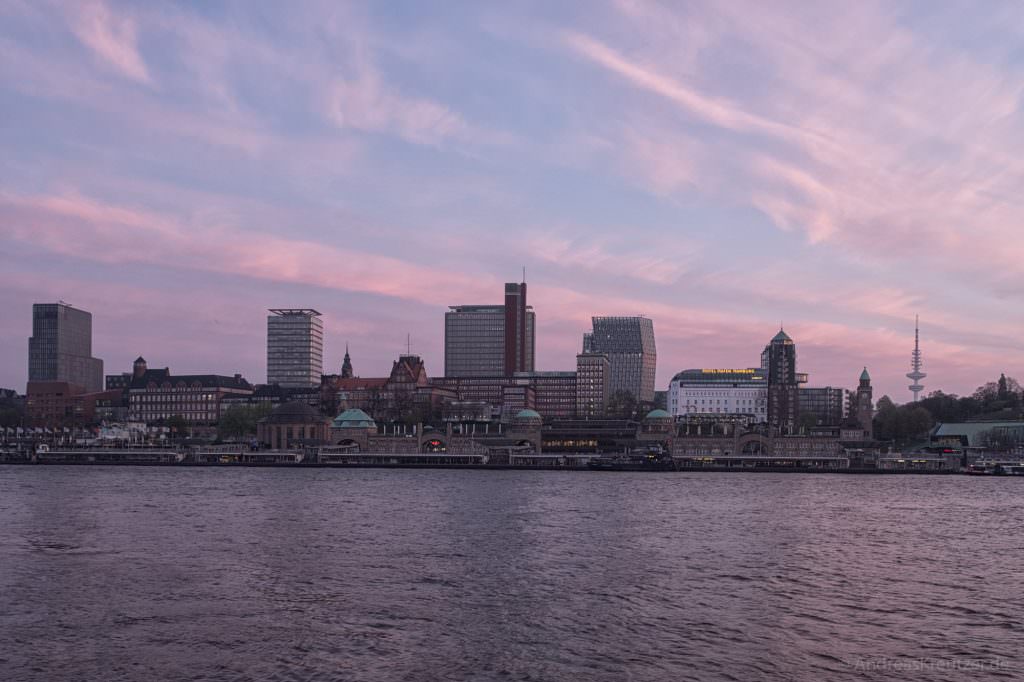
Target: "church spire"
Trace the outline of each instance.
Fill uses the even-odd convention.
[[[353,377],[353,370],[349,352],[348,344],[346,341],[346,347],[341,372],[341,378],[349,378]]]

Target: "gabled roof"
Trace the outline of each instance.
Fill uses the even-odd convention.
[[[190,386],[194,383],[198,383],[205,388],[228,388],[252,390],[252,385],[239,375],[232,376],[214,375],[172,375],[167,367],[162,369],[148,369],[139,377],[134,377],[128,388],[139,390],[147,388],[150,383],[154,383],[159,387],[168,381],[173,387],[182,382],[185,386]]]

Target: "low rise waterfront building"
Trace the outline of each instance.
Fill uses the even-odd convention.
[[[1004,420],[1000,421],[980,421],[953,423],[949,422],[938,424],[933,430],[930,437],[931,444],[936,446],[983,448],[993,445],[1010,447],[1024,445],[1024,421]]]
[[[226,407],[223,401],[228,397],[251,396],[254,388],[239,374],[228,376],[207,374],[173,376],[168,368],[149,369],[145,360],[140,357],[133,364],[133,377],[128,389],[128,414],[130,420],[149,424],[162,423],[179,416],[190,426],[211,426],[217,423]]]
[[[118,419],[124,416],[123,392],[118,390],[89,392],[82,386],[66,382],[43,382],[28,382],[26,400],[26,419],[29,426],[51,428],[68,428],[90,426],[105,420]]]
[[[292,401],[280,405],[257,423],[257,441],[273,449],[280,449],[328,444],[330,438],[329,421],[307,403],[299,401]]]

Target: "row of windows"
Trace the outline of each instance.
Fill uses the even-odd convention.
[[[189,395],[179,394],[169,394],[157,393],[159,394],[133,395],[129,396],[132,403],[179,403],[185,401],[197,401],[195,400],[208,401],[215,400],[218,395],[209,393]]]

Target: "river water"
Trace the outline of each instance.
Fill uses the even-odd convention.
[[[899,476],[474,471],[0,466],[0,679],[7,680],[780,680],[939,680],[1024,679],[1024,479]]]

